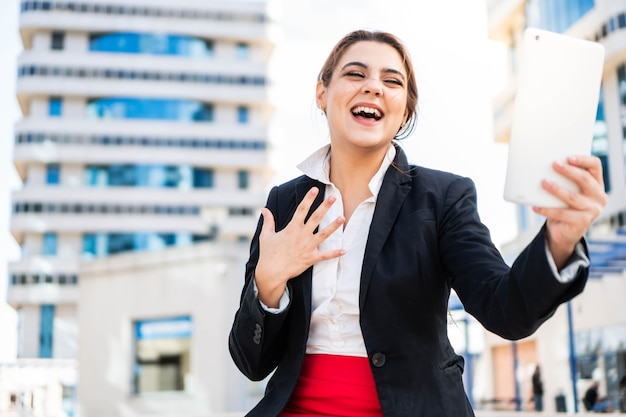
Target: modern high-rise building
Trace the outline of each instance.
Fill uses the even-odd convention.
[[[626,292],[626,117],[626,2],[610,0],[487,0],[489,31],[490,38],[501,43],[506,51],[508,83],[494,101],[494,132],[496,141],[507,143],[510,135],[517,88],[517,77],[524,30],[530,26],[600,43],[605,49],[605,60],[591,152],[600,158],[603,164],[605,188],[610,201],[588,234],[591,265],[590,279],[583,293],[558,311],[534,336],[513,344],[489,336],[483,358],[490,371],[485,374],[491,388],[482,393],[486,405],[503,407],[534,408],[526,399],[531,398],[530,378],[535,365],[541,365],[545,389],[545,410],[569,411],[584,410],[581,398],[592,380],[599,382],[601,395],[610,399],[606,406],[616,409],[618,405],[618,382],[626,373],[626,312],[623,308],[623,296]],[[533,213],[529,207],[520,205],[517,209],[518,237],[502,247],[504,256],[512,260],[546,219]]]
[[[14,127],[14,164],[24,185],[12,195],[11,232],[21,248],[21,259],[9,265],[8,303],[19,312],[18,361],[14,369],[4,369],[5,374],[19,368],[21,377],[7,401],[14,407],[72,411],[78,373],[80,264],[122,253],[140,253],[210,241],[235,245],[248,240],[257,220],[258,208],[264,204],[268,174],[268,126],[273,109],[269,100],[268,62],[273,49],[272,32],[266,1],[158,0],[36,0],[20,2],[19,28],[24,50],[18,60],[16,92],[23,117]],[[137,333],[176,328],[185,333],[189,317],[167,322],[135,322]],[[178,374],[169,377],[176,387]],[[114,309],[116,299],[107,300]],[[159,377],[167,379],[167,371]]]

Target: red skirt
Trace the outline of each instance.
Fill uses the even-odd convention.
[[[343,417],[383,417],[377,393],[368,358],[348,356],[320,354],[306,354],[304,360],[302,369],[295,389],[287,405],[279,417],[318,417],[322,416]]]

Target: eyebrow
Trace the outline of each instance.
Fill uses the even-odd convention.
[[[356,66],[360,67],[364,69],[368,69],[368,66],[364,63],[357,61],[353,61],[345,64],[342,68],[342,70],[350,66]],[[402,78],[404,81],[405,77],[401,71],[391,68],[383,68],[382,72],[385,73],[391,73],[396,74]]]

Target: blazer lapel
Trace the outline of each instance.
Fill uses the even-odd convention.
[[[359,300],[360,309],[363,310],[369,284],[375,263],[394,224],[399,211],[410,190],[410,175],[415,175],[410,169],[405,155],[401,148],[396,145],[396,155],[393,165],[388,168],[377,198],[375,210],[370,228],[363,259],[360,285]]]
[[[308,177],[303,177],[304,179],[296,184],[295,191],[296,202],[295,207],[301,202],[305,195],[312,187],[317,186],[320,191],[316,197],[306,217],[307,221],[310,216],[320,205],[324,199],[325,188],[324,184]],[[310,321],[311,311],[312,287],[312,267],[310,267],[300,275],[299,283],[301,286],[304,304],[304,311],[306,319],[306,332],[308,335],[308,329]]]

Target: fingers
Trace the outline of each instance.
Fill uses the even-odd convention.
[[[601,163],[598,157],[587,155],[569,157],[566,164],[555,162],[553,165],[554,170],[575,183],[579,188],[578,192],[566,189],[548,181],[544,181],[543,185],[545,189],[564,201],[570,208],[587,209],[591,206],[596,206],[595,210],[601,210],[608,200],[608,196],[605,194]]]
[[[598,157],[589,155],[580,155],[578,156],[570,156],[567,161],[570,165],[576,166],[583,169],[587,171],[594,177],[598,183],[603,183],[602,169],[602,165],[600,160]]]
[[[317,237],[320,242],[326,239],[331,235],[340,227],[345,223],[345,219],[343,216],[338,218],[327,226],[320,230],[316,234]]]
[[[319,189],[316,187],[312,187],[307,193],[297,208],[293,220],[299,224],[306,226],[306,230],[312,233],[319,225],[330,208],[336,202],[336,197],[330,196],[324,200],[320,206],[314,211],[308,219],[306,218],[316,198],[319,193]]]
[[[298,206],[294,214],[293,219],[294,220],[301,224],[304,224],[307,215],[315,199],[319,192],[319,189],[316,187],[312,187],[306,194]]]
[[[262,233],[275,232],[275,221],[273,215],[269,209],[264,207],[261,211],[261,215],[263,216]]]

